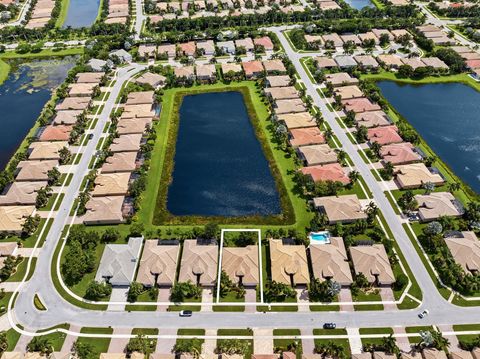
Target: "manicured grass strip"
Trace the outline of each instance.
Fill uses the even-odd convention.
[[[128,304],[125,308],[126,311],[156,311],[157,307],[156,305],[145,305]],[[138,302],[155,302],[157,298],[152,298],[149,291],[145,290],[143,293],[138,296],[137,301]]]
[[[0,61],[0,85],[7,79],[10,71],[10,66],[5,62],[1,60]]]
[[[61,9],[60,13],[56,21],[55,26],[57,28],[61,28],[64,23],[68,14],[68,12],[70,0],[62,0]]]
[[[6,280],[8,282],[19,282],[23,279],[25,275],[27,270],[28,258],[23,258],[22,262],[18,265],[15,273]],[[27,281],[32,276],[35,268],[37,258],[32,258],[31,266],[30,269],[29,274],[27,277]]]
[[[347,335],[347,330],[344,328],[337,328],[335,329],[314,329],[313,331],[313,335]]]
[[[8,330],[7,329],[6,333],[8,345],[7,351],[13,351],[21,335],[21,334],[16,331],[13,328]]]
[[[213,311],[218,312],[242,312],[245,310],[245,306],[220,306],[216,305],[218,306],[213,306]],[[224,297],[220,297],[220,302],[244,302],[246,298],[237,298],[236,293],[232,292],[230,292]]]
[[[383,328],[361,328],[360,327],[359,332],[361,335],[376,334],[393,334],[393,330],[394,329],[385,327]]]
[[[461,325],[453,325],[453,330],[456,331],[480,331],[480,324],[465,324]]]
[[[37,293],[36,295],[35,293],[34,298],[34,304],[35,308],[41,311],[45,311],[46,309],[46,308],[40,299]]]
[[[274,337],[273,343],[275,350],[280,352],[294,350],[296,354],[297,359],[301,358],[302,351],[302,343],[300,339],[291,338],[287,339],[275,339]],[[301,335],[300,329],[276,329],[272,331],[274,336],[297,336]]]
[[[107,352],[111,339],[109,338],[101,338],[79,337],[77,340],[78,342],[86,344],[90,344],[93,348],[97,358],[99,354]],[[114,329],[110,328],[95,328],[85,327],[81,329],[81,333],[90,334],[112,334]]]

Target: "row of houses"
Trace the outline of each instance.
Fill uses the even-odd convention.
[[[454,46],[450,48],[457,53],[465,62],[467,67],[472,71],[476,78],[480,78],[480,55],[478,52],[474,51],[469,47],[465,46]]]
[[[171,2],[166,5],[160,5],[160,14],[150,15],[149,17],[150,23],[155,24],[165,20],[170,20],[190,18],[193,19],[203,17],[235,17],[243,15],[265,14],[277,7],[282,12],[286,14],[294,12],[301,12],[306,11],[304,7],[298,4],[290,4],[280,0],[275,0],[275,3],[271,5],[260,5],[262,1],[257,1],[258,6],[253,6],[253,0],[252,0],[252,4],[247,0],[243,6],[241,0],[231,1],[227,0],[225,5],[230,7],[220,7],[215,10],[208,5],[206,5],[207,10],[197,9],[197,5],[182,5],[186,3],[184,1],[181,6],[179,2]],[[180,10],[183,8],[188,8],[188,10]],[[285,3],[282,5],[277,3]]]
[[[370,31],[365,33],[355,34],[351,33],[339,35],[340,34],[334,33],[319,35],[304,34],[306,42],[319,48],[338,48],[343,47],[344,44],[350,42],[358,46],[363,46],[367,43],[373,41],[375,45],[379,45],[381,36],[387,35],[389,41],[394,41],[400,39],[402,36],[409,35],[408,31],[404,29],[389,30],[385,29],[373,29]],[[322,1],[320,7],[322,3],[327,4],[334,1]]]
[[[40,0],[34,3],[30,18],[27,24],[26,23],[26,28],[31,29],[42,28],[50,21],[52,12],[54,8],[55,4],[55,0]]]
[[[95,88],[99,86],[104,73],[79,73],[76,77],[76,82],[68,86],[68,97],[56,105],[57,114],[50,125],[40,128],[36,135],[36,141],[32,142],[27,151],[29,159],[19,162],[15,175],[14,182],[6,186],[0,198],[0,232],[21,233],[25,219],[35,212],[37,192],[41,189],[52,185],[49,173],[54,168],[58,166],[62,149],[69,147],[69,137],[77,117],[72,117],[70,124],[59,123],[56,119],[62,115],[62,109],[69,103],[86,103],[85,111],[91,102],[91,96]]]
[[[362,90],[357,86],[358,80],[345,73],[326,74],[326,81],[333,89],[333,93],[340,98],[343,109],[347,113],[352,112],[357,129],[363,126],[367,128],[367,136],[368,144],[372,146],[375,143],[380,146],[379,154],[383,165],[390,163],[394,166],[394,175],[397,186],[401,189],[412,189],[419,188],[429,182],[439,187],[445,183],[444,177],[434,168],[429,168],[422,162],[423,158],[422,152],[409,142],[405,142],[399,133],[398,128],[394,125],[389,117],[378,104],[372,102],[364,95]],[[463,212],[461,206],[449,192],[441,192],[425,195],[415,195],[419,204],[418,213],[420,221],[429,221],[439,218],[442,214],[455,217],[461,216]]]
[[[440,46],[451,45],[455,45],[456,41],[454,38],[449,38],[445,32],[439,27],[435,25],[428,24],[426,25],[418,26],[416,29],[428,39],[432,40],[435,45]]]
[[[110,155],[106,159],[94,181],[94,187],[90,194],[91,198],[86,205],[86,213],[82,217],[83,223],[87,225],[96,224],[114,224],[123,223],[127,217],[133,213],[133,205],[128,197],[130,184],[135,181],[134,172],[143,164],[143,157],[141,153],[141,147],[145,140],[145,133],[152,126],[152,122],[156,119],[154,95],[154,91],[144,91],[142,92],[133,92],[129,94],[121,115],[116,126],[116,133],[118,137],[114,139],[108,150]]]
[[[225,54],[235,55],[238,48],[243,48],[246,53],[252,53],[256,48],[260,48],[266,51],[273,51],[274,47],[273,43],[268,36],[262,36],[264,37],[237,39],[238,40],[220,41],[207,40],[201,41],[193,41],[177,44],[147,45],[140,45],[138,49],[138,53],[140,57],[146,59],[159,57],[172,59],[176,57],[186,56],[190,57],[203,56],[212,56],[219,51]]]
[[[158,286],[164,288],[171,288],[176,280],[178,267],[178,282],[189,281],[204,288],[213,288],[217,283],[219,251],[216,241],[190,239],[183,241],[183,247],[177,240],[146,240],[142,250],[142,238],[130,238],[128,244],[110,244],[106,246],[96,276],[96,281],[106,281],[115,286],[127,286],[134,280],[142,284],[146,287]],[[344,286],[349,286],[353,281],[347,254],[343,240],[339,237],[332,237],[327,244],[312,244],[307,248],[303,245],[296,245],[285,239],[269,239],[269,245],[271,268],[271,280],[295,287],[310,284],[309,260],[313,271],[312,275],[321,281],[334,280]],[[222,269],[232,281],[247,288],[254,288],[260,283],[259,250],[258,245],[249,245],[245,247],[226,247],[222,249]],[[390,285],[396,281],[389,263],[388,257],[383,245],[377,244],[372,246],[356,246],[349,249],[355,274],[363,273],[371,284]]]
[[[397,69],[403,65],[409,65],[413,70],[424,67],[431,67],[437,70],[447,70],[450,68],[444,62],[437,57],[431,57],[415,58],[417,57],[407,58],[401,57],[395,54],[380,54],[375,57],[371,55],[357,55],[353,56],[349,55],[338,55],[333,57],[323,56],[315,57],[314,61],[316,62],[318,68],[323,70],[339,68],[340,69],[347,69],[355,67],[362,67],[368,69],[377,69],[381,66],[387,69]]]
[[[231,77],[245,76],[248,79],[256,79],[266,74],[279,74],[286,73],[286,69],[281,60],[275,59],[274,60],[258,61],[257,60],[244,62],[240,64],[236,63],[222,63],[220,66],[224,78]],[[174,68],[174,74],[177,80],[181,82],[192,82],[196,80],[203,83],[206,82],[214,82],[217,78],[217,67],[213,64],[177,67]]]
[[[173,1],[169,2],[165,1],[156,1],[156,8],[162,16],[167,12],[175,13],[192,11],[194,12],[206,10],[210,12],[217,13],[223,10],[246,9],[250,9],[273,5],[284,6],[291,4],[291,1],[287,0],[272,0],[262,1],[252,0],[248,1],[242,0],[223,0],[219,1],[215,0],[193,0],[189,1]]]
[[[110,24],[126,24],[128,20],[129,14],[129,0],[109,0],[108,7],[108,14],[105,23]]]

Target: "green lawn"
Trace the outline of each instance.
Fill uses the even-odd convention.
[[[0,85],[7,79],[10,71],[10,66],[5,62],[1,60],[0,61]]]
[[[347,335],[347,330],[344,328],[337,328],[335,329],[314,329],[313,331],[313,335]]]
[[[145,305],[128,304],[125,308],[126,311],[156,311],[157,307],[156,305]],[[149,290],[146,290],[138,297],[137,302],[156,302],[158,298],[151,298]]]
[[[17,266],[17,271],[5,281],[9,282],[19,282],[23,279],[25,275],[27,270],[28,258],[24,258],[21,263]],[[37,258],[32,258],[30,270],[27,280],[30,278],[34,271],[36,263]]]
[[[101,353],[107,352],[111,339],[109,338],[99,338],[79,337],[76,341],[83,343],[87,343],[93,346],[95,353],[99,355]],[[113,328],[95,328],[85,327],[81,329],[81,333],[90,334],[113,334]]]
[[[254,335],[252,330],[244,329],[220,329],[216,332],[218,336],[250,336]],[[242,342],[247,342],[248,344],[247,351],[243,354],[245,359],[249,359],[253,353],[253,339],[238,339]],[[217,346],[222,343],[223,339],[217,339]]]
[[[55,26],[57,28],[61,28],[64,23],[66,19],[68,12],[70,0],[62,0],[61,6],[61,10],[59,15],[56,21]]]
[[[13,351],[21,335],[21,334],[16,331],[13,329],[9,329],[6,333],[8,345],[7,351]]]
[[[177,334],[178,335],[185,335],[200,336],[205,335],[205,330],[203,329],[178,329]],[[199,347],[195,348],[198,353],[201,353],[201,348],[204,342],[204,339],[199,339],[198,341]],[[188,340],[190,339],[178,339],[177,338],[176,343],[180,343],[183,341]]]
[[[183,310],[200,311],[202,307],[197,305],[193,305],[189,306],[188,304],[183,304],[185,305],[172,305],[167,309],[170,311],[179,311]],[[200,303],[201,301],[201,297],[199,298],[185,298],[184,303],[189,303],[187,302],[196,303]]]
[[[388,334],[393,334],[393,329],[384,327],[385,328],[361,328],[360,327],[359,332],[361,335],[376,334],[385,334],[390,335]]]
[[[302,344],[301,339],[290,338],[288,339],[275,339],[274,337],[273,343],[275,352],[291,351],[295,351],[297,359],[301,358],[302,350]],[[300,329],[276,329],[272,331],[274,336],[297,336],[301,335]]]
[[[242,312],[246,309],[245,308],[244,306],[220,306],[216,305],[218,306],[213,306],[213,311],[220,312]],[[240,303],[245,302],[245,298],[237,298],[236,293],[234,292],[230,292],[224,297],[220,297],[220,302],[236,302]]]

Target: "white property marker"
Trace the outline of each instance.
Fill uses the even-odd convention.
[[[258,235],[258,245],[259,273],[259,277],[260,285],[259,283],[260,293],[260,303],[264,303],[263,292],[263,286],[262,263],[262,257],[261,234],[261,229],[222,229],[221,232],[220,248],[217,275],[216,299],[216,303],[220,303],[220,287],[222,268],[222,259],[224,239],[224,232],[256,232]]]

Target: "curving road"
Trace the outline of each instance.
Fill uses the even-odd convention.
[[[144,67],[134,64],[118,70],[117,79],[94,131],[93,139],[89,141],[63,201],[38,258],[33,278],[24,284],[11,312],[11,319],[24,326],[26,331],[33,331],[67,322],[81,327],[88,326],[175,328],[291,328],[293,322],[296,328],[319,328],[325,322],[336,322],[339,327],[380,327],[476,323],[480,323],[480,309],[473,307],[468,308],[457,307],[449,303],[440,295],[408,237],[398,217],[386,198],[381,184],[376,181],[369,168],[360,157],[355,146],[351,143],[331,112],[327,108],[300,63],[302,55],[295,53],[281,31],[285,27],[278,27],[269,29],[277,34],[287,54],[295,66],[313,101],[320,109],[324,116],[369,187],[378,206],[384,215],[423,292],[423,305],[415,310],[395,311],[342,312],[319,312],[229,313],[202,312],[196,313],[190,318],[181,318],[175,312],[121,312],[85,310],[69,303],[57,293],[51,278],[50,269],[55,249],[60,240],[61,233],[68,220],[70,207],[76,197],[83,178],[88,172],[88,166],[90,159],[95,153],[96,146],[108,117],[123,84]],[[32,299],[37,292],[49,310],[41,312],[35,309]],[[417,317],[417,312],[429,308],[430,316],[422,320]]]

